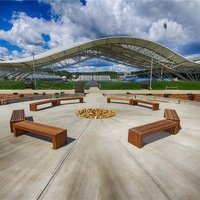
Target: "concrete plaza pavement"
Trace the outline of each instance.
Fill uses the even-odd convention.
[[[146,107],[140,106],[131,106],[126,103],[106,103],[106,97],[99,92],[92,91],[84,97],[84,103],[77,103],[77,101],[71,101],[59,106],[41,109],[40,111],[34,112],[29,111],[29,102],[24,102],[5,105],[1,106],[0,119],[0,199],[7,200],[23,199],[25,200],[44,199],[69,200],[74,199],[79,200],[92,200],[96,199],[101,200],[107,199],[112,200],[130,200],[134,199],[141,200],[159,199],[186,200],[190,199],[195,200],[199,200],[200,194],[200,105],[178,104],[175,102],[160,102],[160,110],[154,111]],[[13,109],[25,109],[26,116],[32,116],[34,121],[68,129],[68,144],[57,150],[52,150],[52,143],[46,140],[33,137],[26,134],[16,138],[10,133],[9,122],[11,114]],[[165,108],[171,108],[176,110],[181,120],[181,129],[177,135],[171,135],[165,132],[160,132],[145,138],[145,146],[140,149],[127,142],[128,132],[129,128],[162,119]],[[76,115],[76,111],[83,108],[109,108],[116,112],[116,116],[106,119],[87,119],[81,118]]]

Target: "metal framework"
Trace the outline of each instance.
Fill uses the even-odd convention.
[[[73,44],[72,46],[62,46],[34,56],[34,62],[32,57],[16,60],[0,61],[0,68],[3,69],[9,70],[17,69],[24,73],[25,72],[29,72],[33,70],[33,61],[36,69],[42,69],[46,68],[51,67],[55,69],[61,68],[65,68],[92,58],[99,58],[107,60],[140,69],[150,71],[151,65],[151,61],[153,58],[153,70],[155,75],[159,76],[159,70],[163,67],[163,72],[167,77],[171,73],[178,77],[182,79],[196,80],[200,80],[200,63],[187,59],[175,52],[164,46],[154,42],[148,40],[136,38],[128,37],[108,37],[110,38],[105,38],[91,41]]]

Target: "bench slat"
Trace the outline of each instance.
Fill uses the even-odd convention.
[[[13,110],[10,120],[10,129],[12,133],[13,131],[13,124],[17,122],[19,122],[25,120],[25,114],[24,109],[21,109],[17,110]]]
[[[30,111],[37,111],[38,110],[37,106],[39,105],[51,103],[52,106],[56,106],[59,105],[59,101],[56,99],[48,99],[50,100],[45,100],[36,102],[29,104]]]
[[[20,122],[15,124],[14,127],[17,128],[24,128],[22,129],[30,132],[34,130],[34,133],[38,133],[42,134],[46,136],[50,136],[51,137],[59,133],[60,131],[61,133],[64,129],[48,125],[42,124],[35,122],[33,122],[25,120],[25,121]]]
[[[65,98],[60,98],[56,99],[60,102],[58,103],[61,103],[61,101],[70,100],[79,100],[80,103],[83,103],[83,97],[63,97]]]
[[[131,104],[132,106],[132,99],[131,98],[121,97],[107,97],[107,103],[110,103],[112,99],[113,100],[117,100],[122,101],[120,100],[124,101],[128,101],[130,106]]]
[[[178,122],[179,126],[179,129],[181,129],[180,123],[180,119],[176,111],[177,110],[171,109],[165,109],[164,112],[164,117],[168,120],[170,120]]]
[[[133,128],[135,132],[136,130],[139,134],[146,135],[151,134],[152,132],[154,133],[155,131],[164,130],[166,127],[166,129],[170,127],[172,125],[177,123],[173,123],[169,120],[161,120],[159,121],[143,125]]]
[[[83,103],[83,97],[68,97],[64,98],[52,99],[42,101],[36,102],[29,104],[30,111],[37,111],[38,109],[38,105],[46,104],[51,103],[51,106],[56,106],[60,105],[61,101],[68,100],[75,100],[77,99],[81,102],[79,103]]]
[[[138,105],[138,103],[140,103],[152,105],[152,109],[153,111],[158,110],[159,110],[159,103],[158,103],[151,101],[140,99],[133,99],[132,101],[132,105]]]

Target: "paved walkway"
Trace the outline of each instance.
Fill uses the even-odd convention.
[[[155,94],[153,93],[161,94],[165,93],[186,94],[200,94],[200,90],[144,90],[146,89],[142,90],[101,90],[101,92],[99,92],[100,90],[96,88],[92,88],[92,87],[89,89],[84,91],[87,93],[100,93],[117,94],[124,94],[128,92],[133,93],[145,94],[150,93]],[[15,92],[22,93],[35,93],[33,92],[41,93],[46,92],[48,95],[48,93],[52,94],[54,93],[65,92],[69,94],[74,94],[75,92],[75,90],[74,89],[70,90],[38,90],[27,89],[23,90],[0,90],[0,93],[11,93]]]
[[[37,112],[33,112],[29,111],[29,102],[18,103],[1,106],[0,119],[0,199],[5,200],[25,199],[66,200],[74,199],[79,200],[92,200],[96,199],[101,200],[107,199],[112,200],[130,200],[134,199],[141,200],[170,199],[175,200],[179,199],[184,200],[198,200],[200,195],[200,128],[199,124],[200,118],[200,107],[196,105],[185,105],[173,103],[160,102],[160,111],[153,111],[145,107],[137,106],[131,106],[126,103],[106,103],[106,98],[97,92],[93,91],[84,97],[85,103],[70,102],[60,106],[43,109]],[[51,142],[42,140],[26,135],[14,138],[9,129],[9,120],[13,109],[20,109],[24,108],[27,116],[33,116],[35,121],[64,128],[68,130],[69,143],[63,147],[53,151]],[[144,138],[146,144],[141,150],[127,142],[128,129],[132,127],[162,119],[165,108],[175,108],[180,116],[182,129],[177,135],[171,135],[164,132]],[[92,107],[109,108],[117,113],[115,117],[107,119],[84,119],[75,115],[79,109]]]

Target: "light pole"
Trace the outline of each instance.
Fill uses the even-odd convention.
[[[36,89],[36,76],[35,69],[34,56],[34,52],[32,53],[33,57],[33,68],[34,82],[34,89]]]
[[[168,24],[164,23],[163,26],[165,30],[164,45],[166,46],[166,37],[167,25]]]
[[[153,61],[153,56],[151,59],[151,64],[150,77],[150,84],[149,89],[152,90],[152,75]]]
[[[164,42],[164,46],[166,46],[166,35],[167,27],[167,23],[164,23],[163,26],[164,30],[165,29]],[[163,77],[163,65],[161,68],[161,81]]]

